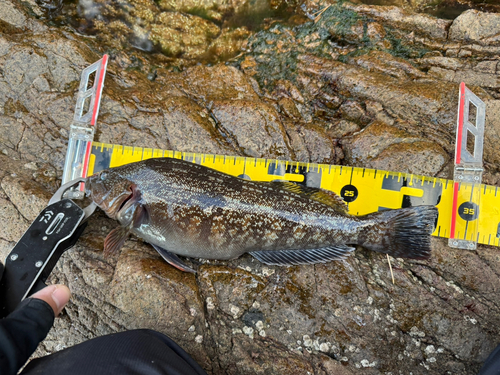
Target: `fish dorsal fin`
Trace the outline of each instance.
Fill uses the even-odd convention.
[[[307,196],[309,198],[317,201],[332,207],[336,209],[341,212],[347,213],[348,207],[344,200],[340,196],[335,193],[331,191],[319,188],[310,187],[301,185],[286,181],[273,181],[272,184],[281,188],[288,191],[298,194]]]
[[[319,191],[315,193],[311,194],[310,198],[330,206],[342,212],[348,213],[348,207],[346,203],[342,197],[331,191],[322,189],[318,189]]]
[[[355,248],[345,245],[335,245],[323,248],[300,250],[267,250],[250,252],[250,254],[261,262],[270,265],[293,265],[308,264],[323,263],[335,260],[341,260],[348,256]]]

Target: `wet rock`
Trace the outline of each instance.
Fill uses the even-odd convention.
[[[425,56],[421,59],[418,60],[422,67],[428,68],[433,66],[454,71],[464,67],[465,63],[462,59],[448,57],[444,57],[439,54],[436,56]]]
[[[452,293],[446,301],[462,311],[462,318],[466,323],[458,329],[452,328],[453,323],[449,316],[440,316],[426,317],[422,324],[432,329],[439,328],[436,332],[436,337],[443,342],[444,347],[455,352],[460,352],[460,356],[466,358],[472,355],[487,355],[489,348],[483,340],[469,341],[464,346],[463,338],[488,327],[479,325],[476,317],[482,313],[489,310],[491,293],[495,294],[497,289],[491,282],[498,278],[498,274],[495,270],[499,259],[490,259],[491,249],[486,248],[478,254],[467,252],[460,252],[452,251],[441,243],[436,246],[435,255],[427,270],[416,268],[416,276],[423,277],[425,282],[432,281],[435,293],[439,295]],[[468,273],[469,267],[475,268],[477,264],[482,263],[485,258],[492,261],[484,266],[482,273]],[[473,294],[482,296],[478,298],[471,298]],[[454,281],[457,277],[461,279],[460,283]],[[493,320],[490,324],[497,324]]]
[[[394,6],[400,7],[409,11],[420,13],[426,13],[441,18],[450,19],[454,19],[460,15],[463,12],[469,9],[476,9],[487,12],[498,12],[500,8],[498,4],[491,2],[483,2],[472,0],[410,0],[406,1],[398,0],[382,0],[377,2],[377,5]],[[363,1],[361,2],[368,4],[373,4],[373,1]]]
[[[200,363],[208,365],[209,360],[201,342],[195,340],[197,335],[206,336],[203,306],[199,298],[198,286],[192,274],[183,273],[167,265],[157,255],[153,257],[147,256],[136,248],[132,251],[123,251],[116,266],[112,281],[109,285],[108,301],[128,316],[127,326],[139,328],[145,326],[151,327],[155,330],[165,332],[182,346],[188,347],[195,353],[193,357]],[[189,331],[189,328],[194,325],[194,331]]]
[[[0,185],[10,201],[24,218],[29,221],[34,221],[42,209],[43,210],[51,196],[45,189],[32,179],[26,181],[26,175],[18,176],[7,175],[2,180]]]
[[[368,71],[377,70],[387,75],[395,77],[395,78],[404,79],[408,77],[416,79],[425,77],[424,73],[402,58],[398,58],[386,52],[372,51],[369,54],[352,58],[354,63],[368,70]]]
[[[0,220],[5,223],[9,223],[10,224],[3,229],[1,238],[5,241],[14,242],[18,240],[22,236],[24,232],[27,228],[30,223],[20,214],[12,203],[6,199],[0,197]]]
[[[29,5],[30,11],[42,17],[46,17],[58,24],[68,25],[81,33],[97,35],[101,44],[117,51],[127,49],[130,54],[134,54],[134,50],[150,52],[162,52],[163,56],[149,57],[153,60],[165,61],[165,56],[175,61],[175,65],[195,65],[197,58],[207,62],[215,62],[228,59],[238,54],[244,40],[249,33],[248,28],[259,27],[265,17],[275,12],[267,0],[255,2],[250,6],[248,1],[234,3],[221,1],[207,1],[185,0],[180,2],[167,0],[156,1],[150,0],[129,0],[126,4],[110,3],[105,0],[98,0],[90,2],[83,2],[77,7],[61,2],[56,8],[50,11],[44,8],[44,2],[37,3],[33,1]],[[15,24],[23,22],[14,18]],[[276,7],[280,7],[279,2]]]
[[[0,5],[2,12],[0,16],[0,20],[4,22],[0,27],[7,32],[12,33],[16,33],[25,31],[29,30],[35,32],[44,32],[47,28],[46,26],[34,19],[28,17],[21,7],[19,3],[12,2],[5,0],[0,1]]]
[[[317,368],[322,369],[325,374],[334,375],[351,375],[357,373],[363,373],[361,374],[370,373],[362,369],[351,370],[346,366],[341,363],[343,362],[338,362],[334,360],[327,356],[323,355],[319,359],[318,363],[316,364]]]
[[[25,27],[27,20],[27,18],[22,11],[19,11],[14,4],[8,1],[2,1],[0,5],[3,11],[0,19],[5,22],[6,22],[14,27],[21,29]]]
[[[363,70],[345,66],[339,64],[337,72],[342,74],[335,74],[331,79],[338,87],[340,92],[344,92],[348,95],[354,95],[361,99],[374,101],[382,104],[384,109],[392,116],[404,118],[411,121],[417,128],[424,123],[429,124],[433,122],[448,124],[453,112],[448,107],[448,101],[452,100],[452,87],[441,83],[416,82],[412,81],[400,81],[374,73],[370,74]],[[425,129],[421,128],[425,134],[436,131],[441,132],[443,128],[439,127],[430,127]],[[447,134],[442,134],[443,140],[450,141]]]
[[[381,153],[384,149],[393,144],[404,142],[407,143],[411,143],[419,140],[419,139],[403,131],[379,121],[375,121],[359,132],[344,138],[342,142],[346,145],[346,150],[351,150],[347,154],[347,156],[349,163],[359,163],[375,157]]]
[[[435,176],[449,160],[449,156],[438,144],[421,139],[396,128],[383,123],[379,121],[375,121],[361,131],[350,136],[346,137],[342,140],[346,157],[346,161],[349,165],[387,170],[397,170],[404,172]]]
[[[216,124],[214,120],[207,111],[190,101],[180,97],[179,99],[170,101],[167,112],[164,115],[163,119],[170,143],[170,147],[176,150],[193,152],[218,153],[227,153],[233,151],[216,128]],[[198,139],[210,139],[210,141],[200,144]]]
[[[500,37],[499,33],[500,27],[500,15],[493,13],[485,13],[475,10],[468,10],[455,19],[450,28],[450,39],[463,42],[477,42],[483,44],[492,44],[496,45],[500,44]]]
[[[443,80],[456,83],[465,82],[469,85],[481,86],[487,88],[491,88],[496,89],[500,88],[500,80],[497,74],[493,73],[487,73],[479,72],[474,69],[463,69],[451,70],[443,69],[436,67],[432,67],[429,71],[429,73]]]
[[[335,163],[339,161],[339,156],[335,150],[332,142],[328,137],[324,129],[319,126],[309,125],[296,125],[291,122],[285,124],[287,134],[290,140],[290,144],[294,151],[297,159],[317,163]]]
[[[201,104],[209,105],[212,101],[217,99],[238,100],[257,100],[259,97],[250,81],[242,72],[232,66],[220,65],[209,67],[201,65],[187,69],[179,78],[179,75],[173,77],[170,75],[158,78],[166,81],[170,81],[174,80],[182,89],[186,93],[191,97],[195,99]],[[217,82],[217,84],[212,83]]]
[[[235,319],[240,319],[243,315],[252,305],[256,297],[262,290],[265,286],[266,282],[262,278],[251,273],[245,270],[237,269],[236,270],[226,267],[218,266],[220,267],[213,266],[211,267],[205,267],[200,270],[198,277],[204,289],[204,294],[206,297],[206,304],[209,311],[216,309],[217,312],[222,312]]]
[[[205,16],[207,18],[217,20],[221,20],[224,13],[228,12],[231,8],[231,5],[222,1],[212,0],[207,1],[191,0],[176,1],[168,0],[160,0],[158,3],[159,7],[163,10],[182,12],[189,13],[197,13],[201,16]]]
[[[1,129],[0,136],[0,142],[4,147],[8,147],[10,149],[16,149],[21,140],[24,128],[24,126],[18,121],[15,118],[6,116],[0,116],[0,125]]]
[[[211,22],[238,5],[204,2],[199,5],[208,13],[188,12],[194,2],[131,1],[130,14],[116,13],[98,1],[82,10],[88,26],[75,25],[80,33],[95,27],[99,37],[89,38],[33,20],[19,3],[0,0],[0,181],[0,218],[5,225],[0,234],[0,254],[2,261],[59,184],[81,69],[93,62],[112,44],[116,50],[110,58],[96,136],[97,141],[145,147],[361,166],[451,178],[458,82],[462,78],[487,105],[484,157],[489,184],[500,181],[497,68],[498,46],[487,15],[469,40],[457,40],[469,13],[453,23],[453,33],[447,34],[452,22],[396,8],[335,3],[315,21],[286,24],[276,22],[246,38],[246,30],[234,28],[234,35],[218,46],[227,29]],[[61,257],[49,281],[65,283],[73,292],[72,300],[36,353],[39,357],[97,336],[135,328],[152,328],[171,336],[211,374],[297,374],[476,373],[491,350],[498,344],[500,312],[497,303],[500,267],[497,247],[482,246],[471,252],[447,248],[445,239],[432,239],[433,256],[427,261],[391,259],[395,284],[386,257],[360,248],[346,261],[296,267],[265,266],[247,255],[227,262],[192,260],[198,274],[184,274],[166,264],[150,246],[132,237],[118,256],[104,259],[102,252],[105,237],[117,224],[98,210],[77,245]],[[227,64],[189,66],[195,61],[121,49],[132,40],[147,51],[151,29],[166,11],[171,12],[169,22],[195,22],[190,46],[177,42],[178,53],[201,56],[212,48],[215,54],[224,55],[231,38],[230,54],[244,45],[243,54]],[[113,44],[101,39],[116,32]]]
[[[165,12],[158,15],[156,19],[156,23],[152,26],[150,38],[152,42],[159,45],[166,56],[176,56],[182,53],[187,59],[199,57],[205,52],[206,46],[219,32],[219,28],[214,24],[199,17],[175,12]]]
[[[500,114],[500,100],[485,100],[486,108],[485,131],[484,144],[485,142],[484,152],[484,156],[486,160],[490,160],[495,165],[500,165],[500,155],[498,152],[498,147],[500,140],[500,123],[497,119]]]
[[[283,159],[293,159],[293,158],[286,140],[286,134],[284,129],[274,108],[263,103],[255,102],[233,101],[214,101],[212,111],[217,121],[228,136],[233,139],[239,149],[246,155],[256,157],[263,157]]]
[[[429,176],[436,176],[450,159],[449,155],[436,143],[424,141],[419,141],[408,144],[393,144],[384,150],[374,158],[366,163],[372,168],[387,170],[398,170],[402,172],[412,173]]]
[[[241,52],[242,49],[246,42],[247,37],[251,34],[245,27],[241,27],[234,29],[223,29],[216,39],[211,42],[208,48],[207,57],[210,60],[211,55],[217,59],[222,60],[226,60],[237,55]]]
[[[356,132],[360,130],[360,129],[359,125],[353,122],[345,120],[341,120],[336,124],[331,124],[328,128],[328,134],[333,138],[338,139]]]
[[[343,118],[349,121],[352,121],[357,123],[361,122],[365,114],[365,112],[361,104],[356,101],[347,100],[340,106],[339,110]]]
[[[436,18],[428,15],[409,12],[395,6],[374,7],[365,5],[346,5],[347,8],[355,11],[361,14],[373,17],[380,22],[384,22],[384,25],[387,25],[407,31],[416,33],[440,40],[441,39],[447,39],[447,30],[452,21]]]
[[[299,354],[294,354],[290,355],[289,351],[285,348],[268,341],[261,340],[257,341],[243,337],[242,339],[237,341],[233,352],[235,363],[226,370],[228,374],[251,373],[264,373],[272,371],[278,373],[283,373],[287,372],[301,374],[314,373],[314,368],[311,363],[304,361],[303,355]]]

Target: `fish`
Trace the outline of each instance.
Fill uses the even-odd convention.
[[[235,259],[247,252],[261,262],[270,265],[293,265],[322,263],[346,258],[357,246],[396,257],[418,259],[428,259],[431,253],[430,239],[438,213],[434,206],[418,206],[377,212],[362,216],[350,215],[346,204],[341,197],[331,191],[283,181],[262,182],[239,178],[201,165],[174,158],[154,158],[104,170],[88,178],[85,191],[93,202],[111,218],[117,220],[120,225],[109,233],[104,242],[104,256],[116,255],[131,233],[151,244],[166,261],[182,271],[196,272],[177,256],[221,260]]]

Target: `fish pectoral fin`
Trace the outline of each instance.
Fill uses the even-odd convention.
[[[327,190],[323,189],[299,185],[292,182],[284,181],[273,181],[270,183],[283,189],[294,193],[306,196],[309,198],[317,201],[332,207],[343,213],[348,211],[347,205],[343,198],[332,191]]]
[[[321,248],[300,250],[274,250],[254,251],[249,253],[261,262],[270,265],[293,265],[308,264],[323,263],[335,260],[340,260],[345,258],[356,248],[345,245],[338,245]]]
[[[180,270],[185,272],[196,273],[196,271],[188,266],[183,262],[179,259],[177,255],[159,246],[152,244],[151,244],[163,258],[166,261],[171,265]]]
[[[104,242],[104,256],[109,257],[118,254],[119,251],[124,244],[127,239],[129,235],[129,227],[119,227],[112,230],[107,236]]]
[[[139,228],[141,225],[145,225],[149,224],[149,214],[145,205],[141,204],[135,209],[134,213],[133,220],[131,225],[135,228]]]

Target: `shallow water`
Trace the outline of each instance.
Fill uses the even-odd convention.
[[[296,13],[297,3],[293,2],[269,0],[249,0],[233,4],[209,0],[205,1],[187,0],[179,2],[172,2],[168,0],[142,1],[133,0],[118,2],[107,0],[36,0],[44,11],[42,16],[51,26],[70,27],[80,34],[96,36],[102,46],[117,49],[133,48],[152,53],[159,52],[169,57],[179,58],[206,63],[214,63],[228,60],[239,53],[241,44],[251,33],[261,30],[274,21],[286,22]],[[172,47],[175,40],[179,44]]]
[[[314,15],[304,13],[304,0],[249,0],[231,4],[215,0],[185,0],[181,1],[159,0],[150,1],[130,0],[119,2],[108,0],[36,0],[45,12],[42,16],[51,26],[68,27],[83,35],[95,36],[99,44],[109,51],[127,50],[132,53],[136,50],[148,52],[160,58],[161,63],[178,67],[189,66],[197,63],[210,64],[231,60],[242,52],[249,36],[277,22],[284,24],[294,24],[306,22]],[[483,11],[500,11],[498,0],[435,0],[432,6],[423,6],[418,10],[443,19],[454,19],[467,9],[477,9]],[[367,5],[393,5],[405,7],[407,2],[400,0],[360,0]],[[173,61],[169,63],[164,60],[165,56]]]

